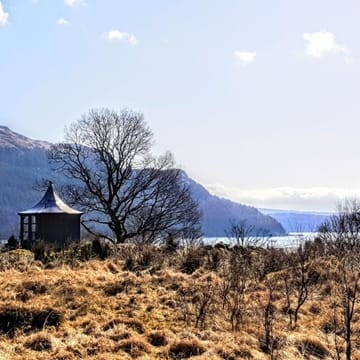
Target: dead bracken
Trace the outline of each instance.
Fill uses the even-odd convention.
[[[26,309],[18,308],[0,309],[0,333],[10,336],[13,336],[18,329],[26,333],[36,332],[45,328],[52,327],[57,327],[60,325],[62,317],[60,313],[53,309],[35,310]]]
[[[48,336],[38,336],[32,339],[31,339],[25,343],[25,347],[29,348],[35,351],[41,352],[42,351],[50,351],[52,348],[52,343]]]
[[[179,342],[170,346],[169,352],[169,356],[173,359],[175,360],[180,359],[186,359],[191,357],[194,356],[200,355],[205,352],[205,347],[202,345],[197,341],[185,340],[183,340]]]
[[[323,256],[308,246],[305,253],[288,252],[278,249],[242,249],[207,247],[195,249],[197,269],[190,273],[183,272],[183,263],[188,261],[191,248],[181,249],[161,257],[163,250],[156,247],[146,251],[157,253],[144,269],[135,271],[122,270],[125,261],[135,253],[134,264],[140,261],[142,269],[145,263],[136,253],[136,246],[119,248],[117,255],[104,260],[96,259],[67,264],[68,258],[65,250],[65,258],[51,269],[31,263],[25,273],[17,268],[0,271],[0,281],[3,290],[0,294],[0,359],[11,360],[78,359],[123,359],[176,360],[197,357],[201,359],[223,360],[280,358],[285,360],[306,358],[332,359],[338,351],[343,352],[345,330],[341,294],[355,294],[352,290],[339,292],[345,284],[354,284],[355,275],[349,267],[351,262],[342,263],[335,257]],[[360,310],[360,301],[354,304],[355,317],[352,326],[354,339],[360,332],[360,326],[356,320]],[[355,359],[360,355],[360,347],[354,340],[352,350]],[[298,298],[302,287],[303,285],[310,296]],[[341,276],[347,276],[348,283],[336,281]],[[221,258],[215,261],[213,251]],[[161,261],[161,267],[157,266],[156,261]]]

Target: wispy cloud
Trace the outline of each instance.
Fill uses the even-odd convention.
[[[246,65],[251,63],[255,61],[256,56],[256,52],[248,51],[235,51],[234,54],[237,59],[243,64]]]
[[[5,26],[8,22],[8,18],[9,14],[4,10],[2,2],[0,0],[0,26]]]
[[[135,35],[130,33],[124,32],[122,32],[118,30],[112,30],[104,34],[104,36],[107,40],[112,41],[127,41],[130,45],[135,46],[137,45],[139,41],[138,40]]]
[[[79,5],[84,5],[86,4],[85,0],[64,0],[65,5],[72,7]]]
[[[360,189],[348,189],[323,187],[301,188],[286,187],[258,189],[251,189],[247,190],[216,184],[212,184],[205,187],[213,194],[239,202],[262,208],[273,208],[299,210],[326,211],[331,211],[335,210],[338,203],[345,199],[360,198]]]
[[[68,25],[69,23],[66,19],[62,18],[59,18],[56,22],[57,25],[63,25],[61,26]]]
[[[349,49],[345,46],[337,42],[334,33],[322,30],[318,32],[308,33],[304,33],[303,37],[306,43],[305,50],[306,54],[310,57],[319,58],[331,54],[339,54],[344,56],[346,60],[351,60],[351,55]]]

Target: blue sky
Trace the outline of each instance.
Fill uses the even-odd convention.
[[[129,108],[143,112],[155,135],[157,152],[171,149],[179,163],[190,175],[216,193],[256,206],[299,209],[332,210],[339,198],[360,195],[359,137],[360,129],[360,66],[360,21],[360,5],[358,1],[303,1],[167,0],[83,0],[1,0],[0,13],[0,122],[29,137],[54,141],[61,140],[64,127],[92,107]]]

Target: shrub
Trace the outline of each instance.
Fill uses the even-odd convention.
[[[29,348],[35,351],[48,351],[52,350],[52,343],[48,336],[43,335],[39,335],[29,340],[25,343],[25,347]]]
[[[22,272],[27,270],[34,261],[34,257],[33,253],[27,250],[22,249],[13,250],[5,253],[0,254],[0,271],[4,271],[12,269],[17,270]]]
[[[181,272],[188,274],[192,274],[194,272],[202,266],[203,254],[202,249],[200,248],[188,248],[186,251],[185,255],[181,262],[180,268]]]
[[[220,350],[219,349],[218,354],[221,358],[221,359],[228,360],[247,359],[251,359],[253,358],[251,354],[248,350],[236,350],[230,351]]]
[[[302,355],[306,357],[313,356],[322,359],[326,358],[329,354],[329,353],[325,346],[317,339],[309,338],[306,338],[299,340],[297,344],[297,348]]]
[[[38,240],[33,243],[29,244],[29,249],[33,252],[35,260],[40,260],[43,264],[47,264],[51,260],[51,256],[50,255],[55,249],[53,245],[51,244],[46,243],[42,240]]]
[[[19,248],[20,242],[16,239],[14,235],[11,235],[7,241],[7,242],[5,246],[6,248],[10,250],[14,250]]]
[[[144,340],[131,338],[129,339],[120,341],[119,345],[113,350],[117,353],[120,349],[121,350],[129,354],[132,358],[136,358],[140,356],[144,353],[148,353],[151,351],[149,346],[146,342],[142,341]]]
[[[92,253],[96,256],[102,260],[103,260],[111,256],[111,249],[109,243],[102,241],[97,237],[92,241],[91,246],[92,244]]]
[[[221,249],[215,248],[209,248],[207,252],[207,259],[206,268],[209,270],[213,271],[217,271],[220,267],[222,263],[224,260],[224,253]]]
[[[186,359],[191,357],[200,355],[205,352],[205,348],[199,341],[193,340],[183,340],[179,342],[170,346],[169,351],[169,355],[171,359]]]
[[[16,299],[24,302],[28,300],[34,295],[41,295],[45,294],[48,290],[46,286],[37,282],[33,281],[27,281],[29,282],[25,282],[20,286],[17,288],[18,294],[16,295]]]
[[[38,331],[50,326],[58,327],[62,320],[62,315],[55,310],[51,309],[39,310],[34,310],[19,308],[6,308],[1,310],[0,311],[0,332],[9,336],[13,336],[16,330],[21,330],[26,333]]]
[[[123,270],[132,271],[140,271],[149,269],[153,271],[158,270],[161,268],[163,261],[163,257],[160,249],[150,245],[137,244],[133,246],[124,246],[122,250],[123,250],[124,264]]]
[[[175,252],[179,246],[179,241],[175,239],[172,235],[173,234],[169,234],[167,238],[165,239],[164,248],[166,252],[171,253]]]
[[[47,286],[38,282],[34,281],[27,281],[29,282],[24,282],[22,285],[22,289],[26,291],[32,292],[34,294],[44,294],[48,291]]]
[[[167,340],[165,334],[161,332],[153,332],[149,334],[147,338],[148,338],[148,342],[152,345],[156,347],[159,347],[167,345]]]
[[[124,282],[119,282],[121,283],[117,283],[111,284],[105,287],[104,290],[105,295],[110,296],[115,296],[119,293],[120,293],[124,292],[125,288]]]
[[[284,249],[279,249],[271,247],[258,254],[261,256],[262,266],[260,278],[264,278],[267,274],[280,271],[288,266],[290,260],[291,264],[291,256],[288,255]]]
[[[124,324],[135,331],[139,334],[144,334],[145,332],[145,330],[142,323],[139,321],[134,319],[130,319],[122,322],[124,323]]]
[[[143,327],[142,323],[136,320],[123,320],[116,318],[104,325],[103,330],[103,331],[107,331],[110,330],[114,328],[118,325],[123,324],[140,334],[143,334],[145,331]]]
[[[103,331],[107,331],[112,329],[116,327],[118,325],[122,323],[123,322],[119,319],[114,319],[112,320],[103,326]]]

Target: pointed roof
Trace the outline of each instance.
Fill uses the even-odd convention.
[[[27,210],[17,213],[20,215],[43,214],[54,214],[58,213],[69,214],[82,214],[82,212],[73,209],[64,202],[55,191],[53,184],[50,180],[48,188],[45,194],[38,204],[31,208]]]

